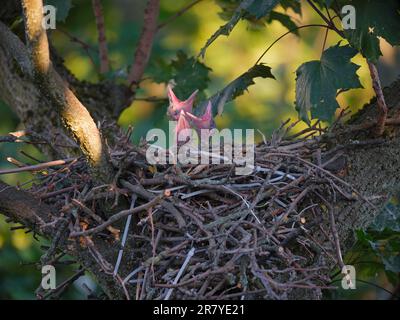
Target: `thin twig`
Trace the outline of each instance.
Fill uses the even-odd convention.
[[[163,196],[159,196],[157,197],[145,204],[141,205],[141,206],[126,210],[121,211],[118,213],[110,217],[107,221],[100,225],[91,229],[85,231],[75,232],[71,232],[70,237],[88,236],[99,232],[103,230],[117,221],[122,218],[150,208],[154,206],[160,202]]]
[[[180,269],[173,282],[173,285],[176,285],[181,277],[187,266],[190,260],[195,253],[195,248],[193,247],[188,253]],[[164,300],[169,300],[170,297],[174,289],[175,288],[169,288],[165,297]]]
[[[0,175],[3,174],[17,173],[21,172],[32,171],[39,171],[50,167],[68,164],[78,159],[74,158],[68,158],[68,159],[49,161],[51,162],[41,163],[36,165],[32,165],[13,169],[10,169],[0,170]]]
[[[387,104],[386,106],[385,98],[383,93],[379,76],[378,71],[375,64],[369,61],[368,60],[368,65],[372,81],[372,85],[376,95],[378,108],[378,114],[377,125],[375,131],[376,135],[380,136],[383,134],[385,127],[385,123],[387,119],[388,111]]]
[[[253,65],[257,65],[263,58],[270,49],[283,38],[290,34],[291,34],[295,31],[306,28],[313,27],[318,27],[322,28],[331,29],[331,26],[327,25],[319,24],[311,24],[307,25],[299,26],[288,31],[283,34],[273,41],[264,51],[257,60],[255,64]]]
[[[119,251],[116,264],[114,270],[113,274],[114,276],[118,273],[119,267],[121,262],[124,249],[128,234],[129,228],[131,221],[132,215],[129,215],[126,222],[123,235],[121,242],[121,248]],[[137,197],[136,195],[133,195],[131,201],[130,209],[133,209],[136,201]]]
[[[194,6],[204,0],[196,0],[191,3],[187,5],[182,8],[177,12],[173,15],[168,18],[157,26],[157,30],[159,30],[179,17],[189,10]]]

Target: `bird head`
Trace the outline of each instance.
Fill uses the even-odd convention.
[[[190,113],[192,112],[192,109],[195,98],[198,92],[198,90],[194,91],[190,96],[189,98],[183,101],[176,97],[170,85],[168,85],[168,96],[170,104],[167,113],[169,117],[173,120],[179,120],[181,110]]]
[[[186,115],[191,121],[198,130],[205,129],[211,129],[215,128],[215,124],[212,113],[212,105],[210,101],[209,101],[206,109],[204,114],[200,117],[197,117],[190,113],[186,113]]]

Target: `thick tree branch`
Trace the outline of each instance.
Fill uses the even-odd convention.
[[[59,216],[55,209],[48,205],[43,203],[29,193],[25,191],[17,189],[4,183],[0,179],[0,213],[14,221],[22,224],[26,227],[31,229],[36,233],[40,234],[47,238],[52,239],[56,236],[58,230],[56,222]],[[94,276],[110,299],[122,299],[124,296],[123,290],[118,283],[113,280],[113,276],[104,272],[99,265],[90,250],[89,246],[84,246],[84,244],[78,240],[69,240],[68,243],[61,243],[57,249],[63,251],[77,259],[78,262]],[[96,245],[104,256],[108,259],[114,259],[112,252],[110,255],[110,244],[106,241],[96,240]]]
[[[99,131],[91,116],[87,110],[52,66],[50,59],[49,47],[46,30],[44,30],[42,25],[43,11],[43,5],[42,0],[22,0],[22,4],[26,30],[26,34],[30,56],[34,69],[35,78],[42,94],[48,97],[56,107],[61,118],[65,126],[78,143],[83,153],[86,157],[93,170],[95,180],[111,181],[112,175],[112,169],[108,159],[107,151],[104,145]]]
[[[42,0],[22,0],[22,4],[25,23],[26,36],[31,59],[37,73],[45,76],[48,72],[51,64],[50,59],[49,47],[47,38],[47,34],[42,25],[43,15],[43,5]]]
[[[154,37],[157,31],[157,21],[158,19],[160,6],[159,5],[159,0],[148,0],[144,15],[144,20],[142,32],[135,52],[134,61],[128,76],[128,81],[134,95],[141,79],[150,56],[153,43]]]
[[[109,71],[109,66],[108,51],[106,38],[105,31],[105,26],[103,12],[101,2],[100,0],[92,0],[92,5],[95,17],[98,34],[99,55],[100,59],[100,72],[101,74],[105,73]]]
[[[50,223],[54,215],[50,207],[41,203],[27,192],[19,190],[0,181],[0,212],[13,220],[13,221],[21,223],[26,226],[36,226],[38,231],[41,227],[44,234],[50,235],[47,228],[47,233],[43,228],[46,223]]]

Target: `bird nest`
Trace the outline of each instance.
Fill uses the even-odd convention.
[[[129,134],[111,153],[113,164],[118,171],[113,184],[93,185],[84,159],[69,160],[63,165],[47,169],[46,173],[37,174],[38,180],[30,190],[47,203],[58,209],[59,215],[68,220],[68,241],[80,239],[83,244],[91,243],[93,255],[106,273],[113,274],[116,282],[123,286],[127,297],[136,299],[287,299],[298,289],[310,289],[320,293],[322,289],[332,288],[327,270],[318,263],[328,254],[338,265],[342,264],[332,208],[337,195],[347,196],[355,193],[351,186],[340,178],[340,168],[333,169],[332,163],[337,163],[337,157],[332,155],[324,138],[323,130],[316,126],[290,136],[292,126],[282,126],[272,137],[255,146],[255,165],[251,175],[235,176],[234,165],[219,164],[209,165],[149,165],[145,159],[146,145],[128,146]],[[114,251],[111,262],[96,249],[97,238],[106,239]]]

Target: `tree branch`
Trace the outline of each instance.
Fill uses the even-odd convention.
[[[152,200],[138,207],[133,207],[135,208],[120,211],[120,212],[113,215],[106,221],[96,227],[84,231],[74,232],[70,234],[70,237],[74,237],[87,236],[97,233],[105,229],[109,226],[110,226],[119,220],[130,215],[143,211],[147,210],[151,208],[160,202],[162,198],[163,197],[159,196],[157,197],[156,197]]]
[[[42,25],[43,15],[43,5],[42,0],[22,0],[22,5],[25,24],[25,31],[28,46],[32,62],[35,68],[37,73],[44,75],[48,73],[50,66],[50,55],[47,34]]]
[[[109,66],[108,51],[105,30],[104,16],[103,15],[101,1],[99,0],[92,0],[92,5],[95,17],[98,34],[99,53],[100,61],[100,72],[101,74],[105,73],[109,71]]]
[[[29,193],[6,184],[0,180],[0,212],[14,221],[22,224],[27,227],[51,240],[56,236],[58,230],[55,222],[59,219],[55,209],[48,205],[41,202]],[[123,290],[110,274],[105,273],[100,267],[96,260],[90,252],[90,248],[85,246],[77,239],[64,244],[60,243],[57,249],[61,250],[74,257],[86,269],[92,273],[110,299],[122,299],[124,296]],[[102,254],[109,258],[109,250],[110,246],[107,241],[96,240],[96,245]]]
[[[45,204],[41,203],[30,194],[22,190],[18,190],[14,187],[7,185],[0,180],[0,212],[10,218],[14,221],[22,223],[25,226],[36,226],[38,232],[41,228],[41,232],[46,234],[47,236],[51,235],[48,228],[47,230],[43,229],[46,223],[51,223],[54,214],[51,208]]]
[[[154,37],[157,31],[157,22],[159,14],[159,0],[148,0],[144,15],[144,20],[142,32],[135,53],[134,62],[129,73],[128,78],[129,83],[134,96],[137,88],[144,72],[150,56],[153,43]]]
[[[324,21],[328,26],[342,37],[344,37],[344,33],[336,27],[332,20],[324,15],[320,9],[314,4],[312,0],[307,0],[307,1],[312,8]]]
[[[375,130],[376,135],[380,136],[383,134],[388,113],[388,110],[383,93],[377,68],[376,69],[376,65],[369,61],[368,60],[368,65],[372,81],[372,85],[376,95],[377,100],[377,104],[379,112],[378,113],[377,124]]]
[[[108,160],[107,150],[104,146],[100,133],[96,125],[88,111],[70,89],[53,67],[50,60],[49,47],[46,30],[44,30],[42,25],[43,13],[43,4],[42,0],[22,0],[23,13],[26,27],[26,34],[30,56],[34,69],[35,78],[42,94],[48,97],[56,107],[61,118],[65,126],[79,144],[80,148],[88,161],[93,171],[95,180],[107,181],[111,181],[112,177],[112,168]]]

